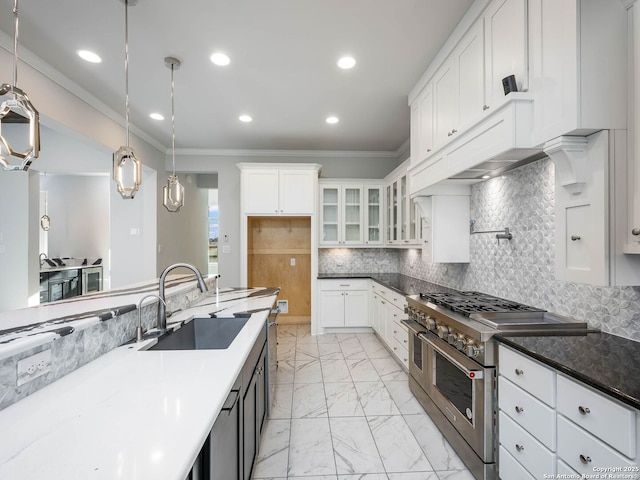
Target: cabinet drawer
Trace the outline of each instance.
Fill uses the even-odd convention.
[[[393,336],[396,341],[407,350],[409,346],[409,335],[407,327],[394,321],[391,326],[393,330]]]
[[[519,426],[508,416],[504,412],[500,412],[499,417],[499,437],[501,446],[507,451],[535,478],[544,478],[544,475],[551,475],[555,474],[556,460],[556,455],[550,451],[532,436]]]
[[[500,374],[498,382],[498,392],[499,408],[517,423],[534,436],[553,452],[556,448],[556,416],[555,411],[542,402],[518,387],[501,375]]]
[[[374,291],[390,303],[392,304],[403,312],[406,305],[406,300],[404,295],[386,287],[379,284],[376,284]]]
[[[320,290],[325,291],[332,291],[365,290],[369,289],[369,279],[362,279],[346,278],[344,279],[323,279],[319,280],[319,286]]]
[[[555,407],[556,403],[556,373],[551,369],[533,360],[502,345],[499,345],[499,373],[517,385],[544,402],[551,407]]]
[[[632,459],[636,456],[636,412],[633,410],[562,375],[558,375],[557,381],[558,401],[558,412],[592,434],[610,445]]]
[[[637,466],[637,464],[629,460],[619,453],[604,443],[600,441],[561,415],[558,415],[558,456],[579,474],[594,475],[594,468]]]
[[[390,346],[393,352],[401,363],[408,369],[409,367],[408,359],[409,357],[408,349],[403,345],[398,342],[394,337],[390,342]]]
[[[499,476],[501,480],[513,480],[517,479],[526,480],[535,480],[534,478],[502,445],[499,452]]]
[[[564,462],[558,458],[557,463],[557,472],[558,478],[580,478],[579,474],[578,474]],[[564,477],[560,477],[560,475],[564,475]]]

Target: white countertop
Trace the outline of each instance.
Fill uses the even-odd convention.
[[[124,479],[183,480],[188,473],[253,345],[275,300],[275,295],[256,295],[258,288],[229,292],[224,304],[224,313],[257,311],[226,350],[172,351],[144,351],[138,350],[157,340],[148,340],[140,344],[124,345],[106,354],[0,412],[0,478],[10,480],[45,479],[49,480]],[[208,304],[178,313],[171,317],[172,324],[210,311],[212,298],[207,298]]]

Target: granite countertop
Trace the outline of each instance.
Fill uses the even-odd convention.
[[[404,295],[416,295],[422,292],[443,292],[452,291],[452,289],[439,285],[397,273],[353,273],[345,274],[323,273],[318,275],[318,279],[362,278],[369,278]]]
[[[220,350],[170,351],[146,351],[157,339],[122,346],[115,349],[16,403],[0,411],[0,440],[0,478],[16,480],[38,478],[57,480],[84,478],[111,480],[118,478],[135,479],[181,480],[186,477],[253,345],[264,325],[277,294],[277,289],[230,289],[217,298],[209,296],[196,306],[172,315],[171,322],[177,326],[215,311],[220,316],[243,312],[253,313],[247,323],[227,349]]]
[[[603,392],[639,410],[640,407],[640,342],[605,333],[590,333],[583,336],[498,337],[499,341],[554,368]]]

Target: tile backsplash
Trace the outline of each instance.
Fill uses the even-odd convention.
[[[589,325],[610,333],[640,341],[640,287],[600,287],[555,280],[554,195],[554,164],[546,158],[518,168],[498,177],[474,185],[471,189],[471,217],[475,222],[475,230],[499,230],[508,227],[513,235],[513,240],[498,242],[493,234],[471,235],[470,264],[428,264],[422,261],[420,249],[403,250],[383,249],[372,250],[356,249],[346,251],[321,250],[319,271],[325,273],[368,272],[384,272],[393,271],[441,285],[463,290],[475,290],[502,297],[587,321]]]

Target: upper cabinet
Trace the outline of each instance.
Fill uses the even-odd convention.
[[[409,159],[393,171],[385,178],[386,200],[385,216],[386,223],[386,227],[385,243],[390,246],[409,246],[416,245],[419,241],[419,228],[417,224],[419,217],[416,213],[416,205],[411,201],[410,192],[409,176],[407,171],[409,164]]]
[[[534,143],[539,144],[563,135],[585,135],[601,129],[627,129],[627,13],[622,1],[582,0],[529,0],[530,58],[530,89],[534,96],[535,124]]]
[[[319,164],[257,164],[241,163],[237,165],[241,170],[242,210],[244,214],[271,215],[312,215],[315,211]]]
[[[339,181],[323,180],[320,184],[320,246],[336,246],[340,245],[357,246],[378,246],[382,244],[382,197],[383,199],[382,184],[374,185],[372,181],[365,181],[371,183],[340,183]]]

